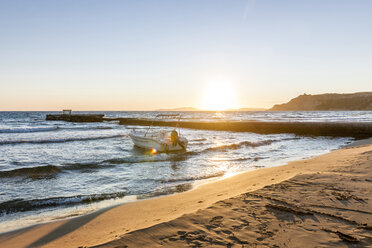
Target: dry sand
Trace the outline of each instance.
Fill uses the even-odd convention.
[[[361,146],[342,149],[308,160],[292,162],[284,166],[256,170],[219,181],[202,185],[193,190],[179,194],[131,203],[93,213],[82,217],[40,225],[6,234],[0,236],[0,247],[87,247],[91,246],[106,247],[316,247],[372,247],[372,146],[365,142]]]

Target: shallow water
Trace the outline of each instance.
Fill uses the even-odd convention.
[[[53,219],[78,215],[104,207],[128,201],[179,192],[191,189],[193,183],[212,178],[227,177],[241,172],[258,168],[281,165],[294,160],[303,159],[326,153],[351,141],[352,138],[302,137],[289,134],[263,135],[251,133],[181,129],[181,134],[188,138],[189,146],[186,152],[170,154],[153,154],[134,147],[128,135],[132,128],[140,129],[145,127],[127,127],[113,123],[76,123],[45,121],[46,112],[0,112],[0,232]],[[299,121],[335,121],[335,119],[347,121],[362,121],[371,120],[372,112],[261,112],[211,113],[193,112],[183,114],[186,119],[201,119],[205,121],[220,119],[282,121],[294,120]],[[158,112],[103,112],[107,117],[140,117],[151,118]]]

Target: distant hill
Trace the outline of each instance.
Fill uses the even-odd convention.
[[[372,110],[372,92],[358,92],[360,93],[342,94],[328,94],[312,95],[304,94],[292,99],[287,103],[274,105],[270,110],[273,111],[299,111],[303,110],[308,111],[315,110]]]

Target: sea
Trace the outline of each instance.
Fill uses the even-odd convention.
[[[120,204],[191,190],[195,185],[225,178],[240,173],[261,168],[283,165],[291,161],[311,158],[339,148],[353,141],[353,138],[311,137],[297,136],[293,134],[271,134],[267,135],[245,132],[214,131],[190,129],[179,129],[180,133],[189,140],[187,151],[178,153],[153,153],[135,147],[128,135],[132,129],[148,129],[143,126],[125,126],[115,122],[89,123],[74,123],[59,121],[45,121],[46,114],[58,114],[58,112],[0,112],[0,233],[41,223],[83,215],[104,208]],[[372,120],[372,111],[277,112],[260,111],[262,112],[178,112],[183,115],[181,121],[237,121],[246,120],[275,122],[279,121],[318,122],[363,122]],[[103,114],[107,117],[128,117],[153,119],[159,112],[154,111],[146,112],[109,112],[74,112],[78,114]],[[172,130],[165,127],[151,127],[149,131]]]

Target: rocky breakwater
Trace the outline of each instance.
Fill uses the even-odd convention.
[[[320,136],[343,137],[366,138],[372,137],[372,122],[355,123],[345,122],[269,122],[247,121],[223,121],[213,122],[191,121],[183,121],[179,122],[175,121],[164,121],[130,118],[118,118],[120,124],[125,125],[132,125],[147,126],[151,125],[156,126],[163,126],[174,127],[178,126],[184,128],[225,131],[244,132],[251,132],[263,134],[290,133],[307,136]]]
[[[53,121],[59,121],[78,122],[103,122],[104,118],[104,115],[99,115],[79,114],[73,114],[69,115],[63,114],[50,114],[46,115],[46,120]]]

